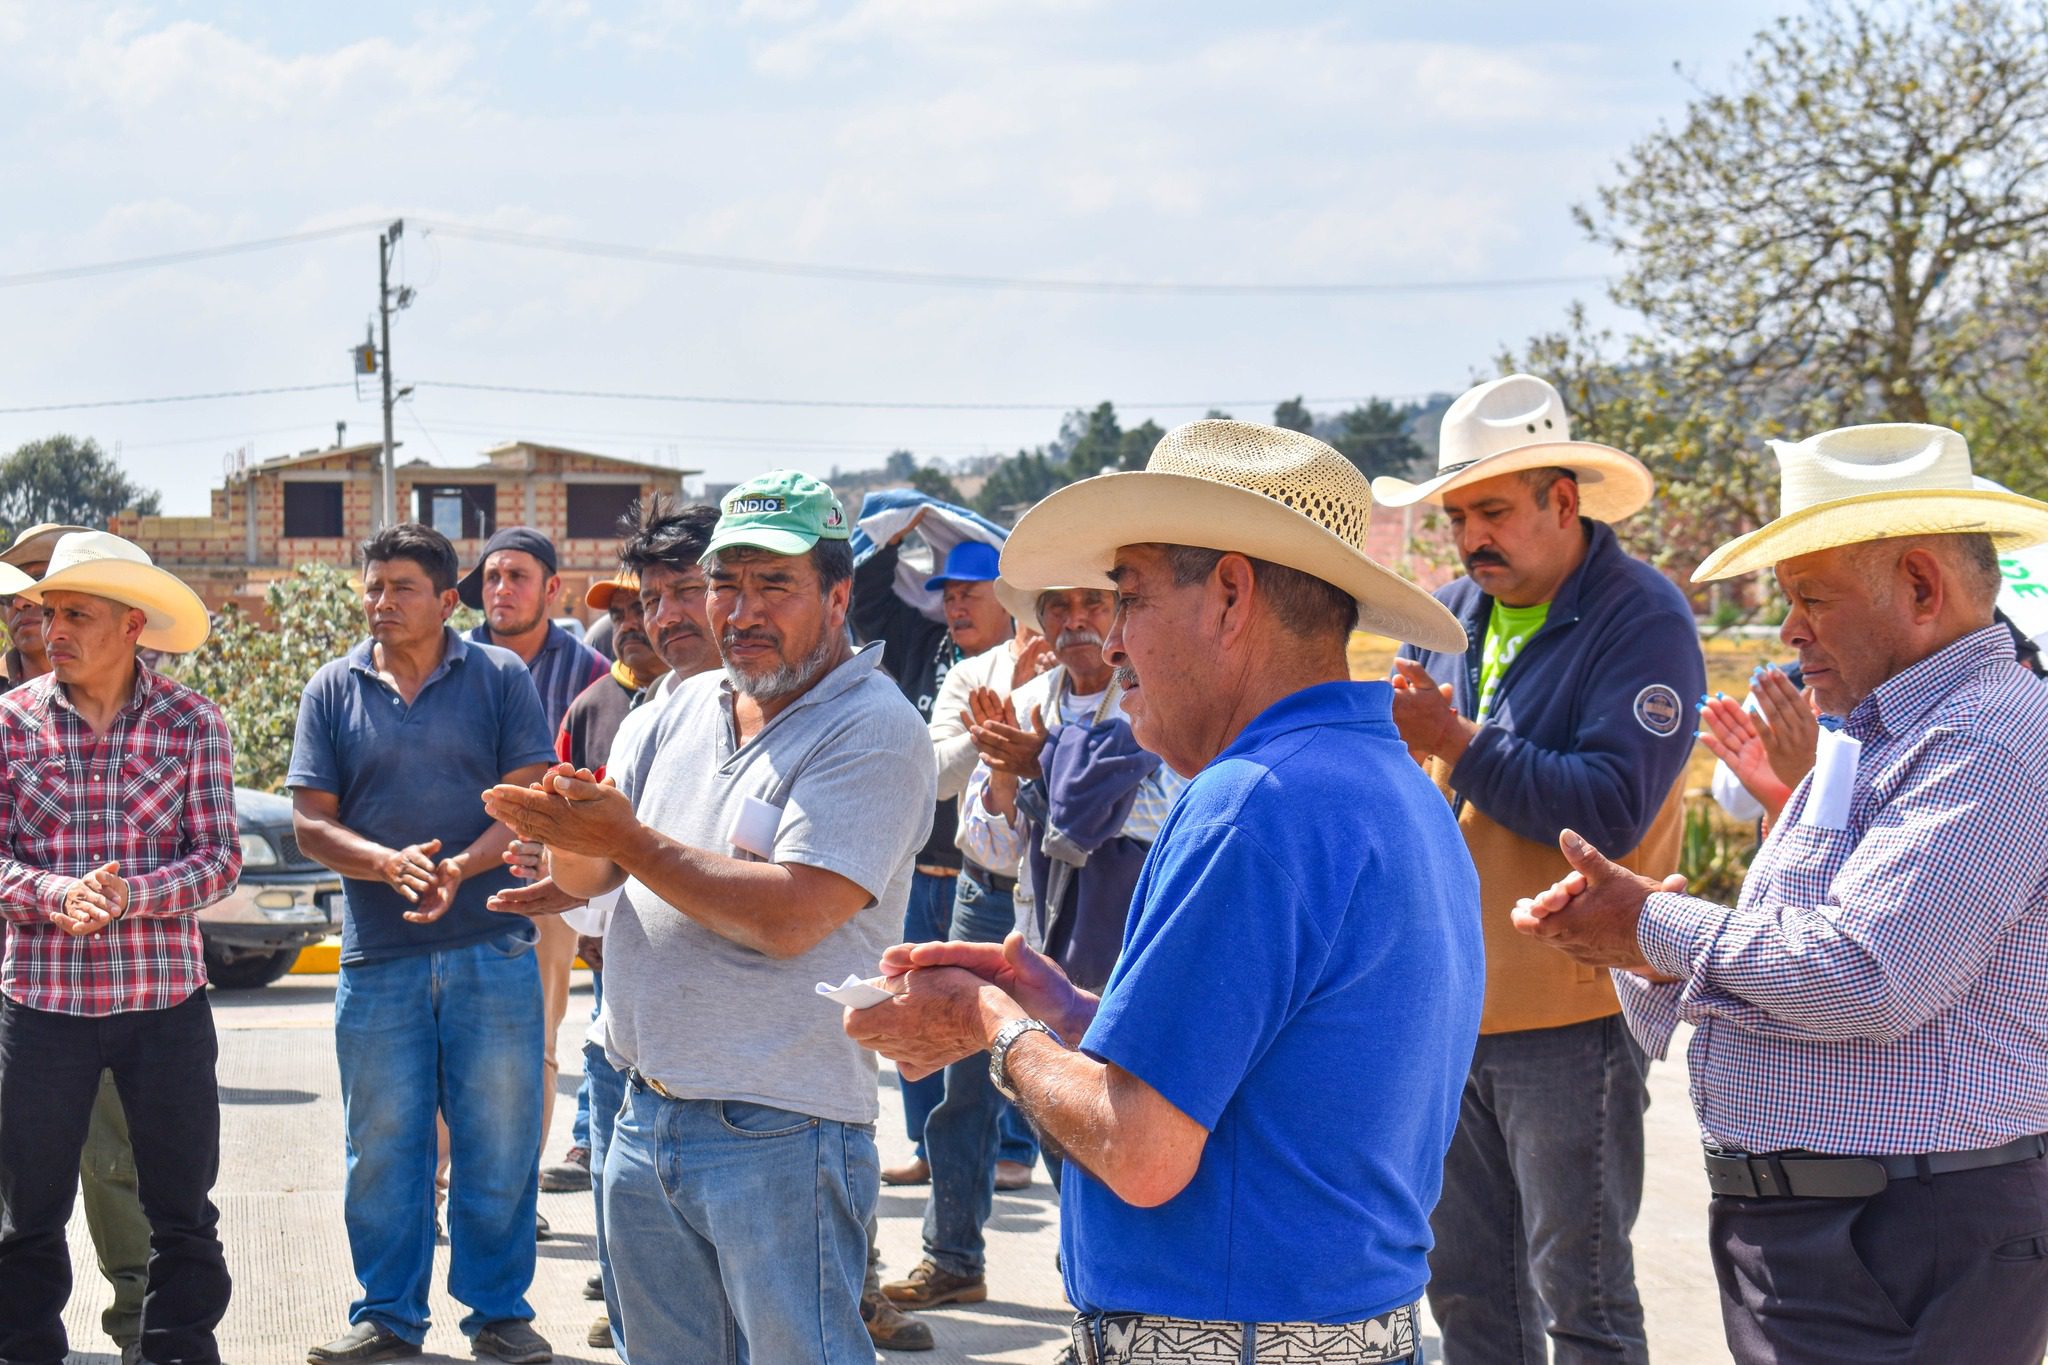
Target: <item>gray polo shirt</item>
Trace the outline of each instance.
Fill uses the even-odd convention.
[[[714,934],[666,903],[637,879],[627,881],[605,939],[605,1044],[614,1064],[633,1067],[679,1098],[743,1100],[845,1122],[871,1123],[878,1113],[875,1057],[845,1037],[839,1009],[815,996],[815,983],[874,972],[882,950],[899,940],[917,850],[928,835],[936,798],[936,765],[924,722],[885,671],[877,643],[830,672],[743,746],[735,742],[732,687],[721,669],[685,680],[663,706],[652,734],[617,776],[644,824],[690,847],[752,859],[732,846],[730,834],[745,797],[754,797],[782,808],[773,861],[819,867],[841,875],[868,892],[870,903],[813,949],[795,958],[775,959]]]

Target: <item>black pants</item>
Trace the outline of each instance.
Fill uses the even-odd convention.
[[[2048,1161],[2037,1159],[2002,1167],[1892,1182],[1882,1193],[1863,1199],[1714,1197],[1710,1207],[1710,1242],[1730,1350],[1740,1365],[1873,1365],[1955,1361],[1978,1365],[2039,1365],[2048,1346]]]
[[[173,1008],[89,1018],[34,1010],[0,996],[0,1364],[61,1365],[68,1349],[61,1316],[73,1282],[65,1232],[77,1189],[80,1159],[102,1070],[110,1070],[130,1124],[141,1204],[152,1229],[140,1343],[144,1358],[159,1365],[218,1365],[214,1331],[229,1303],[230,1281],[217,1234],[218,1214],[209,1197],[218,1169],[219,1113],[215,1071],[217,1040],[203,989]]]

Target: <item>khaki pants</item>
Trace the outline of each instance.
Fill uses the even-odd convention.
[[[559,1067],[557,1055],[557,1038],[567,1013],[573,964],[576,956],[577,934],[558,914],[535,919],[538,935],[536,954],[541,980],[545,1029],[543,1055],[542,1144],[545,1150],[555,1105]]]
[[[114,1301],[102,1316],[102,1328],[122,1348],[139,1339],[150,1246],[150,1226],[139,1201],[137,1172],[128,1127],[111,1071],[102,1073],[81,1162],[83,1211],[102,1274],[114,1289]]]

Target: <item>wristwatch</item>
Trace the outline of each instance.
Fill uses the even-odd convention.
[[[1024,1018],[1011,1021],[1001,1028],[989,1048],[989,1071],[991,1082],[998,1092],[1013,1103],[1021,1103],[1021,1096],[1008,1082],[1006,1071],[1007,1055],[1017,1039],[1029,1032],[1042,1032],[1063,1048],[1065,1042],[1049,1025],[1035,1018]]]

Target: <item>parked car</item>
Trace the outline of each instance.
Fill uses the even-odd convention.
[[[289,798],[237,786],[235,796],[243,865],[239,883],[226,898],[198,912],[210,984],[223,990],[265,987],[290,971],[304,946],[320,941],[338,928],[342,912],[342,883],[337,875],[301,853],[294,833]]]

